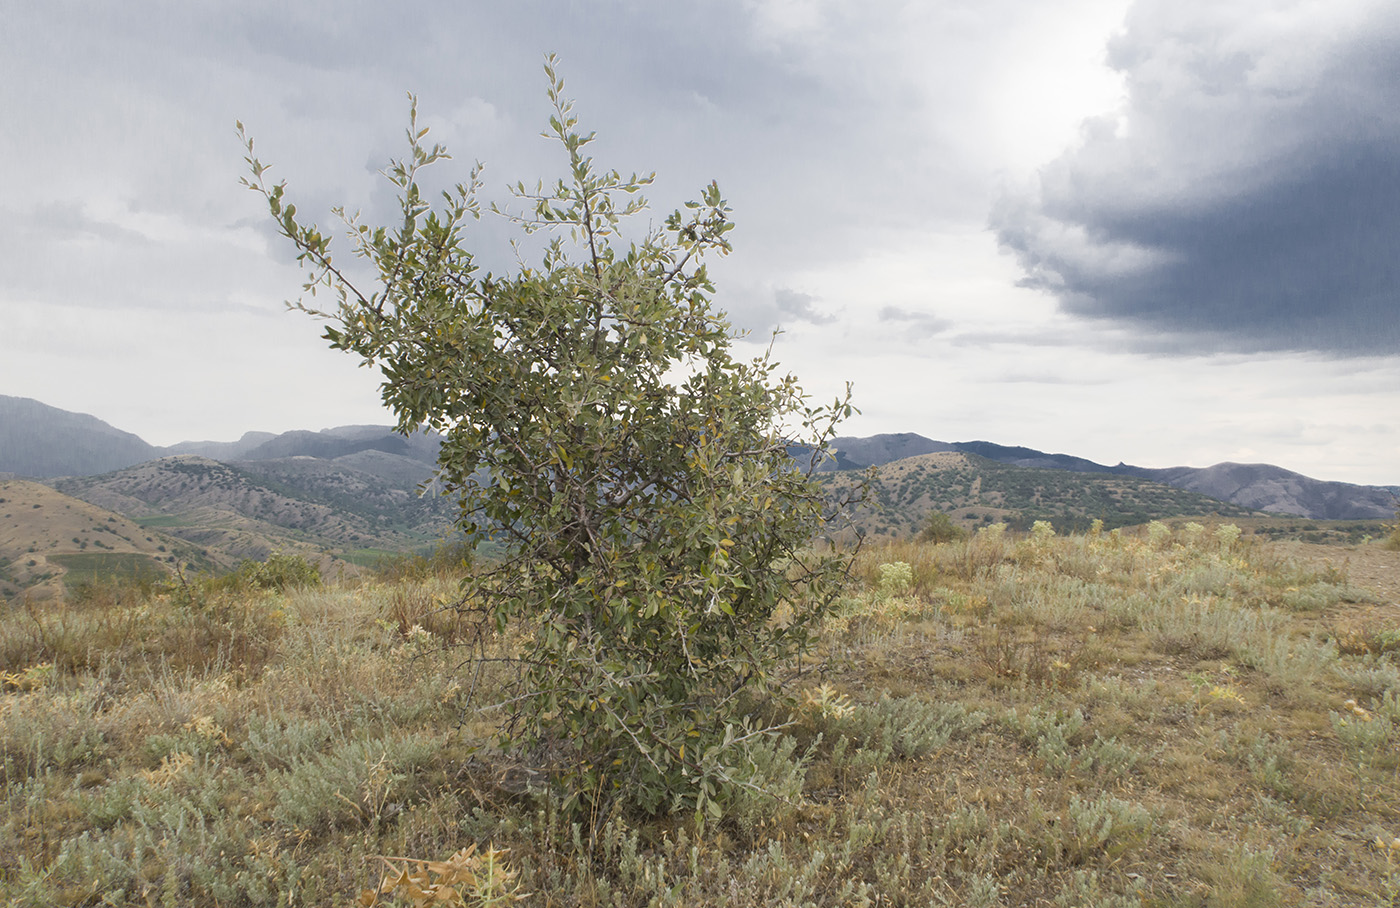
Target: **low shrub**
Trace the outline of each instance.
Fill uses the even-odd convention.
[[[236,585],[249,589],[284,591],[290,589],[319,586],[322,580],[319,568],[300,556],[274,552],[264,561],[244,560],[233,574]]]
[[[957,541],[967,538],[968,532],[954,523],[948,514],[940,512],[934,512],[929,517],[925,525],[918,535],[919,542],[938,544]]]

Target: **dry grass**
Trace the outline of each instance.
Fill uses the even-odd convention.
[[[503,680],[492,658],[523,646],[457,614],[457,585],[445,571],[287,594],[231,594],[195,607],[119,591],[42,611],[16,608],[0,620],[0,782],[0,897],[16,904],[254,905],[349,904],[364,890],[388,900],[418,884],[453,888],[467,905],[524,894],[523,905],[719,905],[1372,906],[1400,904],[1400,655],[1400,611],[1330,570],[1315,571],[1270,549],[1183,527],[1176,531],[1016,538],[991,532],[938,546],[902,542],[861,551],[853,590],[790,689],[791,735],[755,746],[750,771],[783,799],[735,798],[723,824],[614,815],[571,821],[526,758],[492,746],[493,713],[467,707],[469,688],[489,695]],[[1359,607],[1368,610],[1364,633],[1344,619]]]

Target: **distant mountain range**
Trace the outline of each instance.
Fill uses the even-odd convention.
[[[405,437],[384,426],[350,426],[320,431],[249,432],[236,442],[186,442],[161,449],[93,417],[60,410],[32,400],[0,396],[0,478],[41,479],[58,491],[135,522],[171,552],[176,539],[210,564],[228,565],[242,557],[263,557],[273,549],[330,552],[353,559],[426,546],[452,532],[452,501],[419,491],[435,474],[440,437],[424,432]],[[1256,512],[1324,519],[1384,520],[1393,516],[1398,489],[1319,481],[1270,465],[1219,464],[1213,467],[1152,469],[1121,464],[1110,466],[1077,457],[979,441],[948,443],[908,433],[835,439],[835,456],[827,463],[833,489],[849,481],[838,474],[877,465],[883,468],[872,496],[883,508],[861,519],[889,534],[916,529],[930,509],[949,511],[967,525],[1001,518],[1015,523],[1047,518],[1071,527],[1099,517],[1114,526],[1185,514],[1239,515]],[[43,543],[61,556],[64,536]]]
[[[30,400],[0,396],[0,478],[10,493],[0,515],[0,596],[14,595],[18,589],[52,589],[63,580],[99,575],[106,569],[125,574],[170,570],[178,561],[196,570],[227,568],[244,558],[262,559],[274,550],[302,554],[330,565],[327,555],[368,564],[385,555],[431,547],[453,533],[454,503],[440,496],[419,493],[435,476],[439,438],[422,432],[406,437],[385,426],[348,426],[318,432],[246,433],[238,442],[187,442],[161,449],[90,416],[71,413]],[[86,537],[87,525],[122,527],[139,545],[111,536]],[[25,479],[43,480],[50,501]],[[53,514],[84,515],[82,521],[48,519]],[[138,537],[128,531],[131,523],[146,533]]]
[[[1020,467],[1133,477],[1150,480],[1257,511],[1327,520],[1358,520],[1387,519],[1395,516],[1400,486],[1367,486],[1317,480],[1272,465],[1223,463],[1204,468],[1177,467],[1158,469],[1121,464],[1110,466],[1065,454],[1051,454],[1024,447],[1011,447],[983,441],[945,443],[909,433],[835,438],[835,469],[857,469],[891,463],[914,456],[949,451],[973,454],[995,462]]]
[[[285,433],[248,432],[235,442],[188,441],[167,447],[154,446],[95,417],[62,410],[31,399],[0,395],[0,473],[13,473],[17,478],[43,479],[97,475],[170,455],[195,455],[225,462],[260,461],[302,456],[329,460],[367,451],[398,455],[433,468],[436,463],[439,438],[422,432],[406,438],[387,426],[348,426],[318,431],[293,431]]]
[[[850,517],[855,528],[868,533],[907,538],[925,526],[932,512],[944,513],[968,529],[1002,521],[1019,530],[1029,530],[1036,521],[1049,521],[1060,531],[1086,531],[1097,518],[1108,530],[1171,518],[1211,518],[1229,521],[1263,516],[1258,511],[1140,477],[1014,466],[962,451],[941,451],[898,459],[881,465]],[[826,483],[833,497],[852,492],[862,477],[855,469],[827,473]]]

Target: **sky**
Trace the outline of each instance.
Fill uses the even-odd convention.
[[[913,432],[944,441],[984,440],[1146,467],[1265,461],[1321,479],[1400,485],[1400,5],[1380,0],[929,0],[710,0],[684,4],[616,0],[353,2],[51,2],[10,5],[0,37],[0,392],[95,416],[156,444],[394,420],[379,404],[379,375],[321,341],[322,324],[285,308],[303,279],[258,197],[238,183],[247,171],[234,123],[241,120],[302,214],[329,228],[337,204],[384,224],[393,216],[394,192],[379,171],[404,151],[410,92],[417,94],[420,120],[454,155],[433,178],[454,183],[482,161],[485,199],[510,203],[507,185],[561,176],[564,153],[539,135],[550,116],[542,60],[554,52],[599,166],[657,174],[639,236],[715,179],[734,211],[733,254],[712,264],[717,300],[755,352],[767,346],[817,400],[833,399],[850,381],[859,410],[842,434]],[[487,216],[470,234],[487,266],[508,268],[510,224]]]

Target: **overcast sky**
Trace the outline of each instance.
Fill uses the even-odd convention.
[[[420,117],[456,155],[443,179],[464,179],[473,159],[484,162],[488,198],[507,200],[506,184],[560,175],[561,151],[538,136],[549,114],[541,61],[555,51],[599,163],[628,172],[655,170],[654,224],[715,178],[735,211],[734,254],[714,266],[719,304],[760,343],[781,326],[776,356],[822,399],[852,382],[862,411],[845,433],[916,432],[945,442],[981,439],[1145,467],[1267,461],[1322,479],[1400,484],[1400,5],[1358,0],[953,0],[927,3],[728,0],[688,3],[616,2],[60,2],[9,4],[0,33],[0,174],[0,392],[94,415],[157,444],[391,420],[379,405],[377,375],[324,345],[317,322],[284,309],[301,278],[255,195],[238,185],[244,165],[233,122],[242,120],[302,211],[329,226],[336,203],[387,219],[394,198],[378,170],[402,150],[410,90],[419,96]],[[487,261],[501,261],[506,224],[484,221],[474,234]]]

